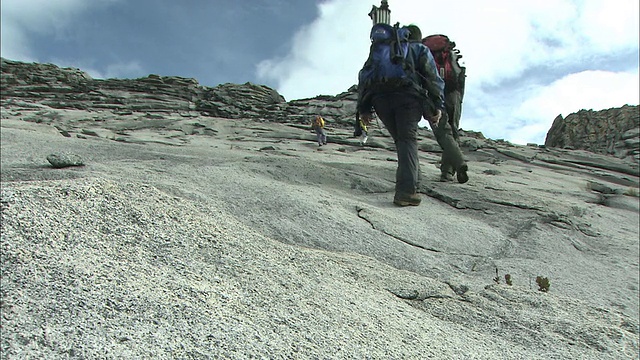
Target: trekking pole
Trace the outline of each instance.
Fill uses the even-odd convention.
[[[382,130],[382,126],[381,128],[378,117],[376,115],[376,122],[380,130]]]

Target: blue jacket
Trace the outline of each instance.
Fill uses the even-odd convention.
[[[445,85],[444,81],[439,75],[435,61],[431,52],[425,45],[418,41],[409,42],[409,49],[406,59],[407,65],[415,69],[415,74],[412,75],[413,81],[417,86],[398,89],[394,89],[393,92],[404,92],[410,95],[416,95],[421,99],[428,100],[437,109],[444,110],[444,89]],[[360,113],[370,113],[372,106],[372,99],[374,95],[382,95],[384,94],[369,88],[363,84],[358,84],[358,101],[357,108]]]
[[[439,75],[436,63],[430,50],[420,42],[411,42],[409,56],[414,55],[414,60],[415,68],[418,73],[422,88],[426,90],[430,99],[437,108],[443,110],[445,106],[444,103],[444,94],[445,82]]]

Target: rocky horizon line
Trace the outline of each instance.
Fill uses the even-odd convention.
[[[53,108],[86,110],[90,109],[111,110],[117,115],[138,112],[168,113],[177,112],[186,117],[207,116],[233,119],[246,118],[255,120],[297,124],[306,124],[311,116],[321,114],[330,126],[345,128],[353,126],[357,97],[357,86],[353,85],[347,91],[334,95],[318,95],[312,98],[286,100],[277,90],[265,85],[248,82],[243,84],[225,83],[212,87],[199,84],[197,79],[178,76],[166,76],[154,74],[134,79],[122,78],[94,79],[86,72],[78,68],[64,67],[51,63],[25,62],[7,59],[2,57],[2,98],[21,98],[38,101]],[[583,109],[563,117],[560,113],[554,120],[541,147],[550,147],[585,150],[624,158],[628,156],[640,161],[639,149],[640,117],[639,105],[628,105],[599,110]],[[466,130],[465,135],[476,138],[486,139],[482,132]],[[505,139],[492,139],[500,142]]]

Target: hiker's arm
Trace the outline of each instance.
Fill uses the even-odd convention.
[[[428,92],[429,98],[438,109],[444,109],[444,80],[439,75],[435,61],[429,49],[422,45],[421,46],[421,50],[419,57],[417,69],[424,78],[423,81],[423,86]]]
[[[358,94],[356,111],[360,114],[361,118],[365,114],[371,114],[373,105],[371,101],[371,97],[365,84],[360,80],[361,72],[358,75],[359,80],[358,87]]]
[[[359,86],[358,95],[357,106],[357,110],[361,115],[361,117],[366,114],[371,114],[373,105],[372,106],[371,97],[366,92],[364,88],[361,90]]]

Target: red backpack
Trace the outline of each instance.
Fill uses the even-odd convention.
[[[439,34],[433,34],[422,39],[423,44],[430,49],[436,63],[439,72],[445,83],[446,90],[450,91],[455,90],[464,91],[465,67],[460,66],[458,61],[462,56],[457,48],[455,49],[456,44],[445,35]]]

